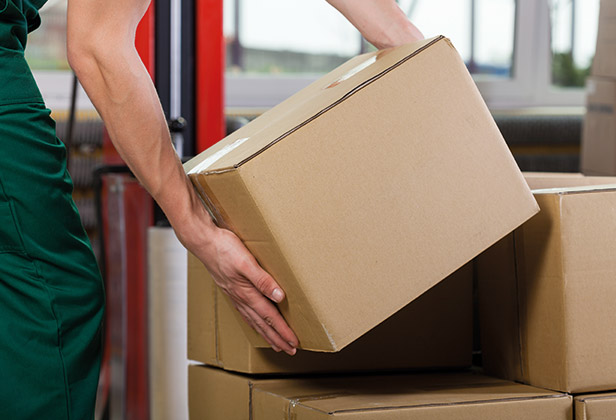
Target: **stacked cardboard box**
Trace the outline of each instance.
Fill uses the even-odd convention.
[[[616,390],[616,312],[613,305],[616,300],[616,212],[616,177],[542,177],[532,176],[527,178],[531,187],[541,187],[533,191],[541,209],[540,213],[479,257],[477,261],[483,358],[483,364],[487,373],[549,389],[576,393]]]
[[[226,420],[324,420],[333,418],[390,420],[407,419],[435,420],[446,419],[487,419],[512,420],[525,419],[562,420],[571,419],[571,397],[566,394],[553,392],[470,373],[428,374],[377,376],[286,378],[252,378],[202,366],[189,366],[189,383],[191,406],[191,419]]]
[[[589,394],[576,396],[574,400],[574,418],[577,420],[613,420],[616,414],[616,394],[612,393],[605,393],[601,394]]]
[[[323,372],[441,368],[461,368],[470,366],[472,345],[472,264],[467,264],[394,315],[339,352],[334,353],[314,352],[301,350],[293,357],[251,344],[250,337],[255,342],[260,342],[259,337],[251,330],[247,336],[242,327],[243,321],[201,263],[190,254],[188,265],[188,355],[189,359],[228,370],[253,374],[289,374]]]
[[[278,307],[299,338],[301,350],[294,358],[271,351],[238,317],[197,260],[191,259],[189,271],[189,357],[199,362],[244,373],[296,375],[300,373],[373,371],[463,367],[471,363],[471,279],[468,264],[474,257],[521,225],[538,211],[537,204],[460,57],[447,39],[439,37],[413,44],[360,56],[330,73],[187,163],[186,170],[216,223],[237,233],[262,266],[279,281],[288,298]],[[269,387],[266,382],[210,368],[191,367],[190,404],[193,419],[233,419],[262,418],[266,419],[339,417],[380,418],[408,409],[427,419],[458,412],[460,417],[492,413],[483,400],[498,401],[501,408],[520,406],[520,411],[500,412],[492,418],[511,418],[535,407],[548,418],[565,419],[572,406],[567,397],[471,376],[453,380],[432,375],[400,382],[393,375],[383,381],[397,384],[392,388],[370,380],[363,396],[325,409],[340,400],[330,396],[354,390],[354,379],[339,379],[335,393],[327,384],[295,385],[292,378]],[[211,407],[230,405],[238,414],[221,414],[201,409],[212,392]],[[225,402],[226,394],[248,399],[253,411],[243,409],[239,401]],[[315,417],[302,417],[305,410],[325,411]],[[375,403],[383,410],[364,412]],[[299,405],[305,396],[315,403]]]
[[[616,175],[616,55],[614,51],[616,47],[616,3],[612,0],[600,0],[600,13],[595,56],[592,64],[591,75],[587,81],[587,93],[586,114],[584,124],[581,155],[581,168],[583,173],[593,175]]]

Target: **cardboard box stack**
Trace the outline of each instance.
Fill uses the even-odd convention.
[[[483,363],[486,373],[548,389],[574,393],[583,393],[616,390],[616,276],[616,212],[616,177],[548,177],[530,176],[527,180],[533,191],[541,209],[540,213],[480,256],[477,260]]]
[[[415,419],[428,420],[455,419],[489,419],[510,420],[527,419],[562,420],[571,418],[571,397],[566,394],[548,391],[470,373],[428,374],[377,376],[364,376],[329,378],[252,378],[202,366],[190,366],[189,371],[189,383],[192,419],[315,420],[337,419],[360,420],[374,419],[383,420]]]
[[[616,56],[614,52],[616,48],[616,2],[612,0],[601,0],[596,49],[591,69],[591,75],[587,81],[587,90],[586,113],[584,123],[581,156],[581,169],[584,174],[595,175],[616,175]]]
[[[334,417],[357,418],[471,418],[484,416],[497,419],[519,418],[540,412],[545,419],[569,419],[572,407],[568,396],[472,375],[429,375],[401,377],[394,373],[382,379],[352,379],[348,376],[323,382],[302,380],[297,374],[461,368],[470,364],[472,329],[469,261],[535,215],[538,206],[460,57],[446,38],[438,37],[415,44],[356,57],[188,162],[185,168],[214,220],[237,234],[261,264],[281,284],[288,298],[278,307],[299,338],[301,351],[293,358],[273,352],[238,317],[197,260],[191,258],[189,270],[188,346],[190,359],[215,367],[190,366],[190,404],[191,419],[316,419]],[[267,379],[243,374],[278,374],[287,379]]]

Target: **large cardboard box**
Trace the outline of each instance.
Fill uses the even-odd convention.
[[[336,353],[313,352],[300,350],[292,357],[268,348],[255,348],[250,342],[241,326],[243,322],[222,291],[216,286],[208,272],[196,257],[189,255],[188,268],[188,355],[189,359],[235,371],[257,374],[354,371],[470,367],[472,356],[472,286],[473,274],[472,265],[468,264],[428,291],[394,315],[347,347]]]
[[[595,77],[591,77],[587,81],[586,115],[584,121],[581,154],[581,170],[584,174],[593,175],[616,175],[616,115],[615,111],[616,99],[616,78],[612,79]],[[616,58],[616,54],[612,54],[612,57]]]
[[[577,420],[613,420],[616,416],[616,393],[605,393],[601,394],[579,395],[574,398],[574,418]]]
[[[338,351],[409,303],[533,215],[539,209],[461,58],[446,38],[438,37],[417,43],[356,57],[277,106],[185,164],[185,169],[219,225],[228,227],[239,236],[261,264],[281,285],[289,297],[278,307],[299,338],[301,348],[320,351]]]
[[[189,408],[191,420],[323,420],[327,419],[396,420],[408,419],[419,420],[431,420],[452,419],[461,420],[480,419],[503,420],[536,419],[547,420],[572,420],[572,402],[570,396],[471,373],[341,377],[319,378],[259,379],[243,376],[204,366],[192,365],[189,369]]]
[[[533,190],[541,209],[539,214],[478,257],[476,265],[479,289],[479,311],[483,365],[487,373],[549,389],[578,393],[616,389],[616,312],[613,307],[616,300],[616,212],[616,183],[614,178],[594,178],[595,183],[615,183],[607,186],[589,186]],[[554,187],[561,187],[576,178],[552,179]]]

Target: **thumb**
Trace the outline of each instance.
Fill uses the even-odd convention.
[[[277,303],[279,303],[286,297],[282,289],[273,278],[273,277],[260,267],[258,265],[255,270],[251,273],[252,275],[249,279],[258,290],[265,296]]]

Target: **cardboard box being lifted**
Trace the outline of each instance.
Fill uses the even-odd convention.
[[[616,416],[616,393],[605,393],[601,394],[579,395],[574,398],[574,418],[577,420],[613,420]]]
[[[289,297],[278,307],[299,338],[301,348],[320,351],[338,351],[396,312],[538,212],[537,205],[461,58],[446,38],[438,37],[421,42],[356,57],[272,109],[185,164],[185,169],[218,224],[234,231],[262,265],[281,285]]]
[[[476,266],[479,286],[479,310],[483,366],[486,373],[544,388],[573,393],[603,391],[616,389],[616,313],[616,257],[616,177],[568,178],[528,179],[530,187],[540,184],[543,189],[533,191],[541,208],[538,215],[478,257]],[[554,188],[545,190],[549,182]],[[579,186],[582,182],[595,185]],[[561,188],[567,185],[576,185],[570,188]]]
[[[467,419],[514,420],[525,419],[558,420],[571,420],[572,404],[570,396],[471,373],[425,374],[407,375],[269,379],[248,377],[227,372],[215,368],[193,365],[189,367],[189,408],[191,420],[321,420],[334,419],[357,420],[390,420],[413,419],[418,420]]]
[[[292,357],[268,348],[256,348],[251,344],[242,327],[244,322],[220,289],[216,287],[213,280],[201,262],[189,253],[188,266],[188,359],[238,372],[256,374],[291,374],[320,372],[365,371],[411,369],[460,368],[470,366],[472,353],[472,288],[473,274],[472,263],[467,264],[379,325],[339,352],[335,353],[312,352],[300,350]]]

